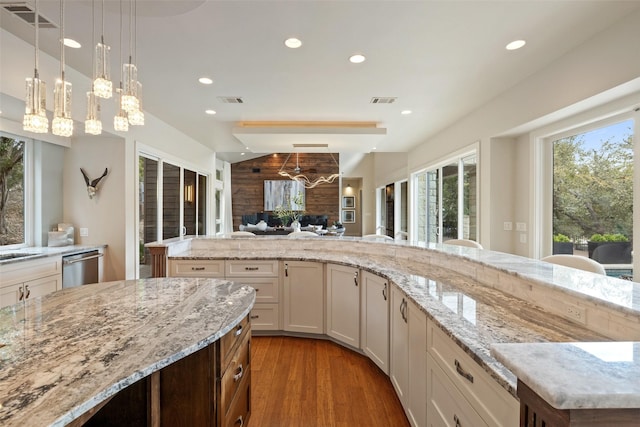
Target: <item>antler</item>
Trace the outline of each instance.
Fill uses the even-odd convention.
[[[80,169],[82,174],[84,178],[84,180],[87,186],[90,186],[91,184],[90,180],[85,172],[81,167]]]
[[[95,188],[100,181],[100,180],[106,176],[108,172],[108,170],[106,167],[103,173],[100,177],[95,179],[91,182],[91,186]]]

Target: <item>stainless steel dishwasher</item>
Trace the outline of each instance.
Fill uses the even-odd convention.
[[[104,255],[95,250],[85,252],[62,256],[63,269],[62,274],[62,288],[66,288],[78,286],[86,284],[98,282],[98,259]]]

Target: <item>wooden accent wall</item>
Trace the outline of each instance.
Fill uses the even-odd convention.
[[[231,179],[233,214],[233,229],[238,231],[242,215],[263,212],[264,204],[264,181],[287,179],[277,174],[289,153],[279,153],[231,164]],[[312,189],[306,189],[306,215],[328,215],[328,225],[339,220],[339,181],[337,178],[332,184],[322,184]],[[339,173],[339,166],[335,164],[339,161],[339,154],[334,154],[322,153],[299,153],[299,165],[303,173],[311,179],[321,175],[325,176],[335,173]],[[286,170],[291,173],[296,164],[296,154],[292,153],[287,163]]]

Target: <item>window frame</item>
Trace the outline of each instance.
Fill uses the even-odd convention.
[[[0,135],[21,141],[25,144],[23,158],[23,171],[24,211],[23,224],[24,222],[23,237],[23,242],[9,245],[0,245],[0,250],[13,250],[33,246],[35,233],[35,211],[36,207],[35,198],[35,172],[34,139],[2,130],[0,130]]]
[[[420,245],[428,244],[426,239],[420,239],[424,236],[417,236],[418,228],[418,222],[420,217],[417,211],[420,207],[418,203],[418,195],[419,187],[418,182],[419,176],[434,172],[440,170],[438,184],[438,204],[439,212],[437,228],[440,230],[437,235],[437,243],[442,243],[442,226],[443,222],[442,207],[443,194],[442,190],[443,176],[442,171],[445,166],[457,164],[458,170],[458,193],[457,232],[458,238],[463,238],[464,228],[463,212],[464,202],[463,180],[461,179],[464,175],[464,160],[474,156],[476,164],[476,183],[475,187],[476,191],[475,203],[476,221],[476,241],[480,242],[481,237],[480,218],[480,209],[481,171],[479,147],[477,143],[458,151],[445,158],[441,159],[418,170],[411,173],[409,182],[411,187],[408,190],[409,195],[410,231],[410,240],[416,242]]]

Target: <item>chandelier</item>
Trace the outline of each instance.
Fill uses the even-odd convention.
[[[39,22],[38,1],[35,0],[34,10],[35,14],[35,57],[34,78],[26,78],[26,96],[25,100],[26,104],[25,110],[25,114],[23,118],[23,130],[36,133],[47,133],[49,125],[48,119],[46,113],[46,85],[44,81],[40,80],[38,70],[39,48]]]
[[[301,183],[308,189],[314,188],[319,185],[324,184],[332,183],[341,175],[338,173],[334,173],[328,176],[320,176],[313,180],[304,174],[301,173],[302,171],[299,165],[299,153],[296,153],[296,165],[293,170],[293,174],[291,174],[285,170],[286,165],[290,158],[292,153],[289,154],[282,165],[278,173],[279,175]],[[329,153],[335,164],[339,167],[339,166],[333,154]]]

